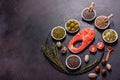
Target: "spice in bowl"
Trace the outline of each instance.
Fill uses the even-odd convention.
[[[110,23],[110,18],[114,15],[112,14],[108,16],[98,16],[95,21],[95,26],[99,29],[105,29],[109,27]]]
[[[71,19],[67,21],[65,25],[66,30],[70,33],[74,33],[78,31],[80,26],[80,24],[77,20],[73,19]]]
[[[96,14],[95,10],[94,10],[91,12],[88,11],[88,8],[85,8],[82,12],[81,14],[83,19],[86,21],[92,21],[94,18],[95,20]]]
[[[118,35],[116,31],[113,29],[108,29],[104,31],[102,35],[104,41],[108,43],[112,43],[116,41],[118,39]]]
[[[92,2],[89,8],[86,8],[82,10],[81,14],[82,18],[86,21],[91,21],[95,19],[96,15],[96,11],[94,9],[94,4],[96,3]]]
[[[64,28],[60,26],[56,27],[54,27],[51,32],[51,35],[53,39],[58,40],[63,40],[61,39],[65,38],[66,34],[66,32]]]
[[[96,18],[95,23],[96,27],[100,29],[104,29],[108,27],[110,22],[108,21],[105,22],[104,20],[107,18],[104,16],[100,16]]]
[[[66,60],[66,65],[69,69],[74,70],[79,68],[81,64],[81,58],[77,55],[71,55],[67,57]]]

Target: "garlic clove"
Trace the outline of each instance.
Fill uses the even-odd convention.
[[[62,54],[66,54],[67,52],[67,48],[64,46],[61,50]]]
[[[62,46],[62,44],[59,40],[59,42],[56,42],[56,46],[59,48],[63,47]]]
[[[90,73],[89,72],[88,77],[92,79],[97,78],[97,74],[95,73]]]
[[[86,63],[89,62],[89,57],[90,59],[89,55],[85,55],[85,61]]]
[[[112,68],[110,64],[108,64],[107,65],[106,64],[107,70],[111,70],[111,68]]]

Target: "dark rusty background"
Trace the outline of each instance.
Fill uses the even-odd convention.
[[[44,45],[47,36],[52,28],[59,25],[64,24],[64,21],[71,18],[76,18],[81,19],[81,15],[80,15],[83,8],[88,7],[91,2],[93,1],[97,4],[95,4],[95,8],[97,12],[97,16],[102,15],[108,15],[112,13],[114,14],[114,16],[111,20],[111,24],[110,28],[114,28],[120,35],[120,30],[119,32],[120,26],[120,10],[119,6],[120,4],[120,0],[0,0],[0,80],[89,80],[87,76],[87,73],[85,74],[74,76],[64,74],[57,71],[50,65],[43,55],[43,54],[40,49],[42,45]],[[120,47],[119,41],[120,37],[117,42],[113,44],[111,44],[115,49],[115,50],[112,55],[109,62],[112,66],[112,71],[107,73],[107,77],[103,78],[100,74],[97,80],[120,80],[120,52],[119,45]],[[90,72],[94,72],[94,69],[93,71]]]

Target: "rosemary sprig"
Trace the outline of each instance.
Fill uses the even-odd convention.
[[[83,67],[83,70],[85,70],[91,67],[96,64],[99,60],[98,59],[94,59],[96,60],[94,61],[90,64],[86,65],[88,66]]]
[[[58,50],[56,46],[50,47],[47,45],[46,44],[43,48],[44,54],[51,62],[61,69],[66,72],[68,72],[64,66],[61,59],[60,58],[58,54]]]

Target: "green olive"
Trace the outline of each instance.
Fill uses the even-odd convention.
[[[75,28],[72,28],[71,31],[75,31]]]
[[[75,21],[74,23],[77,24],[79,23]]]
[[[70,26],[73,27],[76,25],[73,23],[71,23]]]
[[[77,25],[74,26],[75,29],[78,29],[79,27],[78,23]]]
[[[67,22],[67,26],[71,25],[70,24],[70,22]]]
[[[69,26],[67,28],[69,32],[71,29],[71,27]]]
[[[71,23],[74,23],[74,20],[70,20]]]

